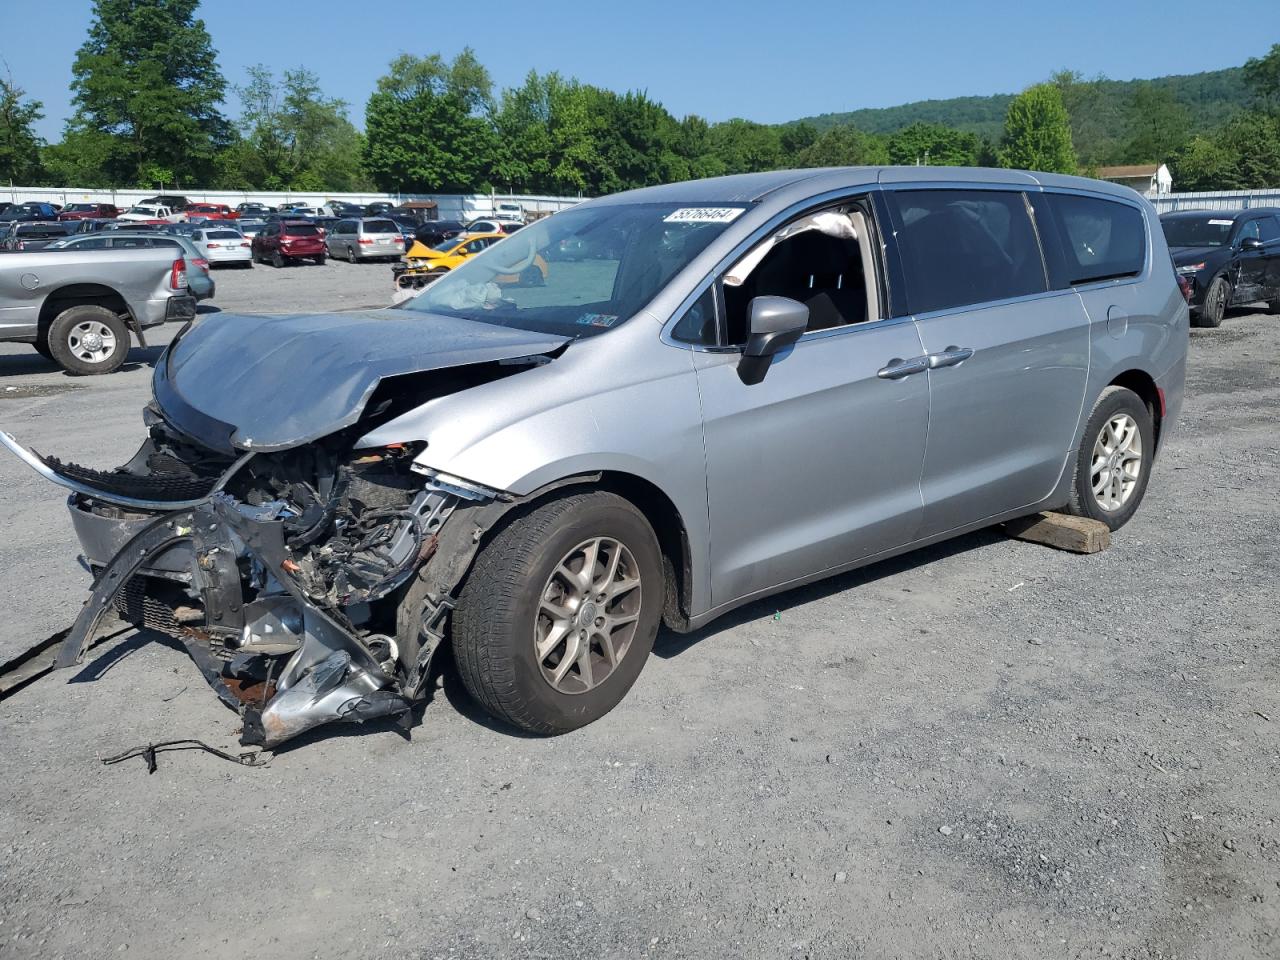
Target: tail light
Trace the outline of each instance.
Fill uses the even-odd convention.
[[[215,249],[220,248],[221,245],[215,242],[207,242],[205,246],[209,249]]]
[[[367,237],[359,237],[358,242],[362,245],[370,245],[374,243],[374,239]]]
[[[1191,281],[1186,276],[1178,275],[1177,282],[1185,301],[1190,302],[1193,294]]]
[[[251,247],[251,243],[249,241],[245,241],[240,244],[241,247],[245,248],[249,248]]]
[[[186,274],[186,264],[184,258],[179,258],[173,261],[171,269],[170,284],[171,289],[176,290],[182,290],[188,288],[188,282]]]

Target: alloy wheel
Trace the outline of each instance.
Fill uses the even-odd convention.
[[[1131,498],[1140,478],[1143,464],[1142,436],[1136,420],[1127,413],[1120,412],[1109,418],[1102,428],[1094,444],[1091,468],[1091,486],[1099,507],[1106,512],[1120,511]]]
[[[639,568],[631,550],[618,540],[600,536],[577,545],[555,566],[541,593],[533,631],[534,652],[544,679],[557,691],[566,694],[584,693],[604,683],[625,656],[634,641],[640,616],[642,596]]]
[[[67,336],[67,345],[72,355],[87,363],[103,363],[112,356],[116,348],[116,337],[109,327],[98,321],[91,320],[79,323],[72,327]]]

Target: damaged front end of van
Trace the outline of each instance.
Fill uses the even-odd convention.
[[[148,435],[132,459],[114,470],[100,471],[34,452],[6,433],[0,441],[41,475],[71,491],[67,506],[94,584],[89,597],[55,654],[54,669],[74,666],[115,618],[180,640],[221,700],[244,717],[241,742],[271,748],[321,724],[395,718],[407,729],[425,687],[456,591],[487,530],[519,501],[515,496],[430,469],[420,461],[423,439],[365,444],[364,436],[432,400],[552,363],[568,342],[562,337],[451,319],[383,312],[269,319],[220,315],[199,318],[183,330],[156,366],[152,401],[143,413]]]

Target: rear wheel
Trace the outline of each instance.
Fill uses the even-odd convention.
[[[116,314],[104,307],[93,305],[79,305],[63,311],[55,317],[49,327],[48,344],[52,359],[68,372],[77,375],[93,375],[113,372],[123,364],[130,346],[130,334],[125,322]]]
[[[325,254],[320,254],[314,258],[314,261],[317,265],[322,266],[326,263],[326,259],[327,259]]]
[[[453,615],[452,632],[455,657],[463,683],[490,715],[528,731],[544,735],[564,733],[597,720],[618,704],[636,680],[652,648],[660,622],[664,587],[658,541],[644,516],[629,502],[610,493],[594,492],[551,501],[512,521],[480,552]]]
[[[357,257],[353,246],[349,244],[347,248],[347,261],[352,264],[357,264]]]
[[[1104,522],[1112,530],[1117,530],[1131,519],[1145,494],[1155,448],[1152,415],[1140,397],[1126,388],[1110,385],[1102,392],[1091,414],[1077,452],[1069,512]]]
[[[1223,277],[1219,276],[1212,281],[1206,293],[1205,299],[1197,319],[1197,326],[1209,328],[1216,328],[1220,326],[1225,315],[1226,308],[1230,300],[1231,292],[1229,282]]]
[[[279,250],[277,250],[272,252],[272,265],[276,268],[283,268],[285,265],[285,261]]]

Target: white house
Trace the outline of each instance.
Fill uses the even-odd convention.
[[[1143,164],[1102,167],[1097,170],[1097,178],[1125,185],[1149,198],[1164,195],[1172,192],[1172,177],[1166,164]]]

